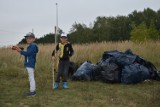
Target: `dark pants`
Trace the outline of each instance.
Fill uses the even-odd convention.
[[[61,75],[63,80],[61,81],[66,82],[67,82],[67,79],[69,67],[69,60],[64,60],[66,61],[60,60],[59,63],[58,68],[58,72],[56,76],[56,82],[60,82],[60,79]]]

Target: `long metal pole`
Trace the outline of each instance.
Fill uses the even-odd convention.
[[[55,33],[55,56],[54,54],[55,58],[55,59],[52,66],[52,70],[53,80],[53,90],[54,88],[54,71],[56,64],[57,61],[56,56],[56,46],[57,42],[58,30],[58,3],[56,3],[56,20]]]
[[[32,32],[34,35],[34,29],[32,27]]]
[[[58,3],[56,3],[56,29],[55,40],[55,44],[57,44],[57,40],[58,32]]]

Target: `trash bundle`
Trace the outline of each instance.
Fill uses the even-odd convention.
[[[130,64],[132,65],[124,66],[124,68],[122,70],[121,78],[121,82],[127,84],[133,83],[137,83],[143,81],[147,79],[151,79],[150,78],[149,70],[144,66],[139,64]]]
[[[119,83],[120,81],[120,75],[121,71],[119,67],[116,63],[112,62],[108,62],[102,61],[100,63],[99,62],[95,71],[97,75],[98,74],[96,78],[96,80],[100,80],[104,82],[115,83]]]
[[[130,49],[129,49],[124,52],[116,51],[118,50],[110,51],[105,51],[102,56],[102,57],[98,63],[96,65],[89,62],[84,62],[73,75],[73,80],[99,80],[104,82],[115,83],[119,83],[132,84],[140,82],[145,80],[148,79],[160,80],[159,73],[158,73],[156,68],[151,62],[147,61],[135,54],[134,55]]]
[[[96,67],[96,65],[95,64],[91,64],[91,63],[87,61],[83,63],[77,70],[73,75],[72,78],[72,80],[93,80],[94,76],[94,71]]]

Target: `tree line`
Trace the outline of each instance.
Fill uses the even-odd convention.
[[[160,9],[157,11],[155,11],[149,8],[148,8],[141,11],[134,11],[128,15],[126,16],[118,16],[114,17],[110,16],[111,17],[102,16],[98,16],[95,21],[88,26],[85,24],[75,22],[72,26],[72,27],[68,35],[69,38],[72,43],[88,43],[92,42],[111,41],[120,41],[129,40],[136,41],[155,40],[159,40],[160,38]],[[52,33],[49,33],[40,38],[36,39],[35,43],[54,43],[54,36],[56,36]],[[24,43],[25,41],[23,38],[21,42],[18,43]]]

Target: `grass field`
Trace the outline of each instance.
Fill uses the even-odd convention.
[[[23,66],[23,57],[15,51],[13,51],[9,48],[5,47],[0,49],[0,107],[160,107],[160,82],[156,81],[144,82],[137,84],[133,85],[115,84],[108,84],[97,81],[69,81],[69,89],[65,90],[61,87],[57,90],[53,90],[52,88],[51,55],[52,51],[55,46],[52,43],[47,45],[39,45],[39,52],[37,58],[37,62],[35,74],[35,77],[37,85],[37,95],[34,97],[27,97],[23,95],[28,91],[29,87],[28,80],[28,76]],[[160,68],[160,52],[159,54],[160,46],[160,42],[133,43],[126,41],[124,42],[105,42],[90,44],[73,45],[75,53],[71,60],[78,63],[81,63],[89,59],[92,63],[96,63],[102,55],[104,51],[109,50],[117,50],[124,51],[127,49],[132,49],[133,53],[137,54],[145,59],[150,61],[158,68]]]

